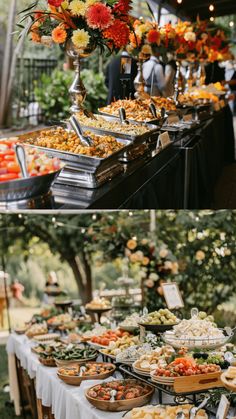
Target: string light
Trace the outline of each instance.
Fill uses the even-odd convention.
[[[54,217],[52,217],[52,223],[55,224],[56,222],[56,218]]]
[[[216,19],[212,16],[210,18],[211,23],[212,22]]]
[[[229,24],[230,27],[233,27],[234,26],[234,22],[232,21],[230,21]]]
[[[182,0],[177,0],[178,5],[179,4],[182,4]]]
[[[215,5],[211,4],[209,5],[209,9],[211,12],[214,11],[214,6]]]

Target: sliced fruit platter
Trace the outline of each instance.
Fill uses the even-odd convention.
[[[154,332],[163,332],[170,329],[179,322],[179,320],[170,310],[166,309],[160,309],[160,310],[149,313],[146,315],[142,316],[139,325],[143,327],[147,330]]]
[[[94,298],[93,300],[86,304],[85,309],[86,307],[86,310],[94,311],[101,310],[108,310],[112,309],[112,307],[110,301],[104,298],[102,298],[96,297],[98,298]]]
[[[143,383],[136,380],[131,380],[116,380],[96,385],[88,389],[85,394],[87,399],[92,405],[101,410],[110,411],[119,411],[128,410],[138,406],[141,406],[149,402],[154,392],[154,390],[152,386]]]
[[[95,336],[91,338],[89,342],[90,344],[94,344],[100,347],[108,347],[110,344],[115,342],[122,337],[127,338],[131,336],[132,335],[128,332],[120,330],[107,330],[106,332],[99,336]]]
[[[57,351],[57,352],[54,357],[55,357],[55,361],[57,366],[59,367],[64,365],[68,365],[76,362],[77,363],[82,363],[87,361],[94,360],[97,358],[97,351],[93,348],[87,345],[76,345],[70,344],[65,348],[61,350]]]
[[[182,418],[187,419],[191,418],[191,410],[195,407],[190,404],[181,404],[183,405],[173,406],[165,405],[147,406],[135,408],[125,414],[124,418],[127,419],[175,419],[180,416],[181,412],[183,414]],[[200,409],[193,418],[198,419],[208,419],[208,416],[204,409]]]
[[[113,374],[116,368],[112,363],[87,362],[82,364],[73,364],[67,367],[66,366],[59,368],[57,374],[59,378],[68,384],[73,385],[80,385],[81,381],[86,380],[103,379],[107,378]]]
[[[102,348],[100,352],[105,355],[116,357],[119,353],[128,348],[135,345],[139,344],[139,337],[137,336],[123,336],[116,341],[110,343],[108,348]]]
[[[45,322],[44,322],[40,324],[34,324],[29,327],[25,333],[27,337],[31,339],[39,335],[42,335],[48,332],[47,326]]]

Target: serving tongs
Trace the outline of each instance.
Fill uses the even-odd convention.
[[[119,115],[121,124],[129,124],[129,122],[126,118],[126,112],[124,108],[122,107],[120,108],[119,109]]]
[[[154,119],[158,119],[156,108],[154,104],[155,103],[150,103],[149,105],[149,109],[151,113],[154,118]]]
[[[80,124],[77,119],[73,114],[69,119],[69,122],[71,126],[83,145],[89,147],[94,145],[93,141],[91,137],[87,136],[84,135]]]

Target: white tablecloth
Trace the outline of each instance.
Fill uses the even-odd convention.
[[[124,413],[113,413],[101,411],[93,407],[86,399],[84,395],[86,389],[100,382],[97,380],[82,382],[79,387],[70,386],[61,381],[57,376],[57,368],[45,367],[38,360],[38,356],[31,352],[31,348],[34,344],[27,337],[20,335],[13,334],[8,338],[7,349],[9,355],[15,354],[20,361],[23,368],[26,369],[31,378],[36,378],[36,392],[37,398],[41,399],[44,406],[51,407],[56,419],[112,419],[121,419]],[[115,372],[114,376],[105,381],[121,377],[120,372]],[[10,383],[11,388],[14,383]],[[155,401],[155,396],[152,400]]]
[[[22,367],[26,369],[31,378],[36,378],[36,392],[37,398],[42,400],[42,404],[47,407],[51,407],[56,419],[121,419],[124,412],[114,413],[101,411],[93,407],[86,399],[84,395],[86,389],[100,382],[101,381],[83,381],[79,387],[67,385],[57,377],[57,368],[47,367],[43,366],[38,360],[38,356],[32,353],[31,348],[34,344],[27,337],[13,334],[8,338],[7,349],[10,359],[14,353],[20,361]],[[11,393],[17,409],[17,399],[19,403],[19,393],[16,388],[16,372],[14,376],[14,371],[9,371],[10,381]],[[163,394],[163,402],[166,404],[174,401],[172,398]],[[115,372],[113,377],[109,377],[106,381],[122,377],[119,372]],[[155,393],[151,403],[158,403],[157,393]],[[232,414],[227,417],[232,417]],[[16,408],[16,414],[18,414]]]

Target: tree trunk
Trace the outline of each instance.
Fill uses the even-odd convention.
[[[72,270],[75,278],[76,283],[78,287],[79,294],[81,298],[83,305],[84,305],[92,299],[92,279],[91,268],[86,258],[86,256],[83,252],[82,257],[77,256],[76,258],[68,258],[66,259]]]

